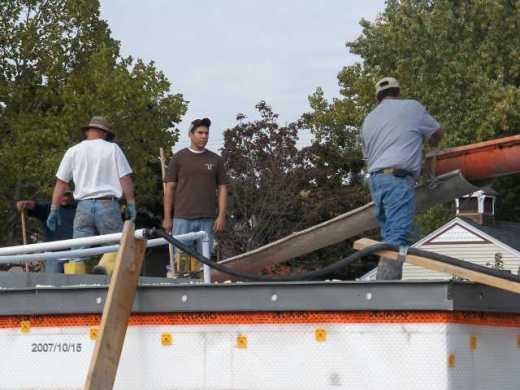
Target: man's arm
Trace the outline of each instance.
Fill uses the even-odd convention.
[[[213,229],[216,232],[220,232],[224,230],[226,213],[227,205],[227,187],[224,183],[224,185],[218,185],[218,215],[215,221]]]
[[[61,225],[61,219],[58,210],[65,192],[68,190],[68,183],[62,180],[57,178],[54,190],[49,214],[47,218],[46,225],[50,231],[55,232],[59,225]]]
[[[437,146],[440,142],[444,135],[444,131],[442,128],[438,128],[430,137],[428,140],[429,145],[433,147]]]
[[[57,179],[53,193],[51,207],[51,209],[55,209],[59,208],[63,197],[65,192],[67,191],[69,187],[68,183],[60,179]]]
[[[128,216],[131,221],[135,221],[137,214],[135,202],[134,191],[133,181],[130,174],[120,177],[120,183],[127,205],[126,207]]]
[[[128,204],[132,203],[135,204],[134,191],[133,181],[131,177],[131,175],[126,175],[120,178],[120,184],[122,188],[123,193],[127,203]]]
[[[176,182],[166,182],[164,185],[164,197],[163,201],[164,207],[164,216],[162,225],[164,230],[168,233],[170,233],[172,229],[173,225],[172,217],[172,213],[174,206],[174,198],[175,192]]]

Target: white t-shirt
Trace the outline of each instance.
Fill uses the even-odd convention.
[[[85,140],[78,144],[68,149],[61,162],[57,172],[56,177],[61,180],[68,183],[72,180],[75,186],[74,197],[77,200],[81,200],[112,196],[118,198],[122,197],[122,189],[119,178],[131,174],[132,170],[123,152],[117,144],[106,141],[102,139],[96,139],[94,140]]]

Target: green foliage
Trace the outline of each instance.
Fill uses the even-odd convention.
[[[106,22],[99,18],[99,0],[50,0],[44,1],[13,0],[0,2],[0,100],[2,107],[0,114],[0,169],[3,177],[0,186],[0,202],[1,240],[14,241],[13,231],[18,229],[12,224],[17,219],[11,204],[17,198],[49,197],[55,180],[54,175],[65,150],[82,139],[81,127],[93,114],[108,116],[116,133],[116,140],[124,150],[135,172],[137,201],[142,208],[153,207],[157,199],[156,185],[160,180],[160,171],[156,165],[160,146],[169,151],[179,136],[175,127],[186,110],[186,103],[180,94],[169,94],[170,84],[162,72],[153,64],[120,55],[119,42],[112,38]]]
[[[362,57],[366,74],[375,76],[392,75],[400,80],[403,92],[406,96],[418,99],[436,116],[447,131],[445,145],[456,146],[506,135],[520,128],[520,2],[507,0],[482,0],[460,1],[445,0],[429,1],[406,0],[389,2],[386,11],[375,23],[362,21],[363,33],[361,37],[347,45],[352,52]]]
[[[231,189],[229,217],[230,221],[228,232],[221,237],[219,242],[224,251],[225,257],[245,252],[278,239],[302,226],[301,201],[299,194],[305,187],[305,175],[296,145],[298,124],[292,123],[286,126],[279,126],[277,122],[278,117],[266,103],[262,101],[256,106],[261,118],[255,121],[247,121],[244,115],[238,115],[239,124],[223,133],[225,141],[222,155],[225,161],[227,173],[231,181]]]
[[[454,217],[455,213],[455,206],[453,201],[450,205],[438,205],[431,208],[423,212],[418,214],[416,220],[417,229],[417,233],[418,237],[416,237],[417,240],[427,235],[435,230],[444,224],[448,222]]]
[[[499,179],[493,184],[493,188],[497,191],[499,195],[497,198],[495,206],[497,220],[500,220],[516,222],[520,222],[520,201],[519,203],[520,195],[520,175],[518,175],[504,177]]]
[[[478,0],[464,1],[442,0],[388,0],[386,10],[373,22],[362,20],[363,33],[356,41],[346,43],[351,52],[360,56],[363,63],[345,67],[338,75],[341,97],[327,103],[320,88],[309,99],[312,111],[304,116],[305,123],[311,129],[323,151],[317,162],[328,161],[341,169],[343,179],[350,173],[358,173],[361,166],[359,149],[354,148],[358,130],[365,115],[375,106],[374,84],[380,77],[393,76],[400,80],[403,96],[421,101],[438,120],[446,131],[446,136],[440,147],[459,146],[518,133],[520,129],[520,2],[507,0]],[[500,192],[499,214],[508,219],[519,219],[517,200],[520,194],[520,178],[513,177],[499,180],[494,184]],[[421,231],[430,231],[446,220],[446,206],[422,214],[417,220]]]
[[[223,258],[246,252],[279,239],[292,233],[317,224],[366,203],[368,198],[365,192],[361,190],[359,185],[341,183],[322,185],[328,178],[333,182],[336,177],[333,169],[326,165],[318,166],[312,162],[320,153],[313,147],[298,151],[296,144],[298,133],[302,126],[300,121],[281,126],[278,123],[278,117],[266,103],[262,101],[256,107],[260,115],[259,120],[249,121],[242,114],[237,117],[239,123],[234,127],[225,131],[225,142],[222,153],[231,182],[230,190],[229,221],[228,229],[219,238],[219,244]],[[344,256],[348,242],[343,243],[320,250],[297,259],[289,264],[293,268],[313,269]],[[283,266],[267,272],[285,271]]]
[[[357,65],[343,71],[339,79],[341,88],[342,98],[333,100],[330,104],[325,98],[323,92],[319,87],[309,98],[309,102],[313,111],[303,115],[304,125],[311,130],[314,137],[312,148],[312,153],[309,157],[313,165],[327,173],[325,177],[316,184],[320,186],[332,187],[348,183],[359,183],[360,179],[359,175],[364,165],[359,144],[359,129],[365,116],[368,112],[368,106],[363,96],[357,91],[369,89],[369,83],[361,77],[362,73],[361,66]]]

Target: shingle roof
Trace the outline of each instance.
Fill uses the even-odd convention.
[[[490,226],[486,225],[481,225],[469,219],[465,218],[461,218],[467,223],[490,236],[513,248],[520,251],[520,223],[509,222],[501,221],[496,221],[495,225]]]

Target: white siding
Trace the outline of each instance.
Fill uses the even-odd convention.
[[[497,245],[491,243],[489,244],[447,244],[425,245],[417,245],[416,248],[450,256],[459,259],[470,261],[484,266],[488,263],[494,266],[496,253],[501,253],[505,270],[510,270],[516,275],[520,266],[520,257],[517,255]],[[418,279],[451,279],[451,275],[435,272],[405,263],[403,270],[403,280]]]

